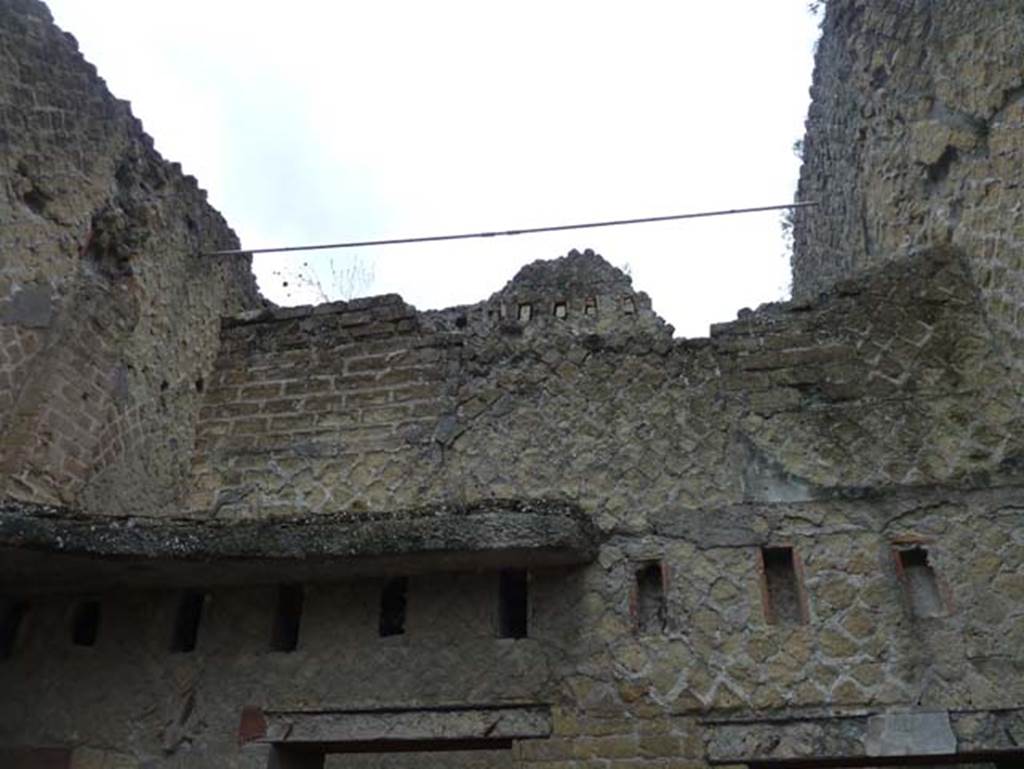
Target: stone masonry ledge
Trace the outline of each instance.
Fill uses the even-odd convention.
[[[1021,766],[1024,759],[1024,709],[993,710],[877,712],[807,718],[706,721],[706,755],[710,764],[745,764],[762,769],[773,767],[878,766],[881,758],[887,765],[930,758],[941,764],[948,759],[994,761],[997,766]]]
[[[441,748],[446,743],[482,742],[481,747],[491,747],[486,744],[511,740],[550,737],[553,728],[551,708],[543,704],[355,710],[319,709],[315,711],[279,711],[250,707],[243,710],[239,732],[239,742],[243,744],[251,742],[296,745],[330,745],[333,752],[359,752],[385,744],[396,750],[403,745],[424,746],[429,743]]]
[[[202,586],[314,581],[428,572],[564,566],[588,562],[596,556],[599,533],[580,509],[562,502],[491,501],[470,507],[444,506],[386,514],[337,514],[266,520],[167,519],[82,516],[65,509],[7,500],[0,503],[0,591],[20,594],[95,589],[117,585],[136,587]]]
[[[414,316],[418,313],[415,308],[405,303],[399,294],[384,294],[376,296],[358,298],[347,301],[336,301],[313,305],[303,305],[288,307],[264,307],[220,318],[222,327],[227,327],[283,321],[347,313],[356,316],[355,323],[368,322],[374,320],[389,320]]]

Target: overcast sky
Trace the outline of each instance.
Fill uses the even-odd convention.
[[[48,0],[58,24],[73,34],[116,96],[127,99],[165,157],[183,163],[249,248],[503,229],[791,202],[799,166],[791,145],[802,136],[817,25],[806,0],[461,1],[315,0]],[[373,280],[357,286],[359,295],[396,292],[421,309],[477,302],[500,288],[524,263],[589,247],[630,270],[636,287],[651,294],[656,309],[684,336],[706,336],[708,323],[732,319],[738,309],[782,298],[790,280],[777,213],[476,241],[255,258],[254,267],[264,294],[281,305],[318,300],[290,271],[308,261],[330,291],[329,255],[342,273],[355,257]]]

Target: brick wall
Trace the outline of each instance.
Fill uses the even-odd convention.
[[[457,341],[423,331],[417,313],[394,295],[309,309],[277,310],[249,321],[227,321],[222,334],[222,346],[201,411],[191,509],[219,515],[290,515],[300,512],[335,512],[341,504],[356,508],[383,505],[390,486],[402,480],[381,466],[392,460],[412,464],[432,461],[431,442],[440,416],[454,406],[445,389],[451,348]],[[330,478],[313,487],[288,488],[290,478],[306,473],[311,464],[321,465]]]

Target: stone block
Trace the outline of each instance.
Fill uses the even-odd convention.
[[[957,752],[957,741],[950,724],[949,714],[945,711],[924,713],[892,713],[873,716],[868,719],[865,737],[865,755],[877,757],[951,755]]]

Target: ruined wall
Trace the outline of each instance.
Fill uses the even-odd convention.
[[[83,61],[73,38],[55,27],[46,6],[35,0],[1,0],[0,5],[0,436],[0,494],[114,512],[127,509],[161,511],[179,496],[188,474],[197,399],[217,348],[219,316],[256,305],[258,297],[246,258],[216,261],[198,256],[203,249],[238,247],[236,238],[191,178],[161,158],[125,103],[112,97],[92,66]]]
[[[91,768],[266,767],[266,759],[239,749],[239,719],[246,706],[314,711],[542,704],[551,706],[552,735],[514,743],[510,753],[458,758],[461,765],[662,769],[743,763],[732,756],[801,759],[866,748],[850,724],[893,712],[948,713],[954,749],[969,753],[1024,745],[1024,449],[1010,310],[997,301],[1013,276],[983,281],[983,264],[1011,265],[1015,213],[1004,196],[1013,175],[1001,165],[1020,136],[1006,128],[1019,106],[1001,57],[1014,52],[1016,6],[996,4],[1002,27],[971,3],[829,2],[802,185],[839,185],[827,204],[798,222],[797,301],[746,313],[700,340],[676,340],[627,278],[590,251],[531,265],[481,304],[421,314],[394,295],[306,308],[258,309],[244,269],[187,258],[196,249],[233,241],[193,186],[158,161],[122,105],[112,102],[35,2],[0,0],[1,54],[18,66],[3,99],[54,105],[86,88],[88,110],[22,127],[27,110],[1,108],[13,150],[4,154],[6,238],[19,257],[2,264],[4,347],[36,356],[8,370],[13,396],[3,410],[5,493],[63,503],[38,515],[129,514],[123,529],[142,528],[155,512],[263,533],[280,519],[418,521],[445,510],[561,502],[591,519],[601,534],[593,563],[531,570],[527,637],[499,639],[497,573],[454,573],[442,554],[409,576],[404,634],[380,636],[382,580],[306,584],[297,649],[272,651],[277,557],[313,560],[307,552],[265,553],[247,585],[207,584],[195,649],[172,651],[180,593],[172,590],[16,591],[0,608],[9,629],[14,601],[24,609],[0,656],[0,747],[65,747]],[[99,601],[98,633],[90,644],[72,643],[82,601]],[[892,104],[913,106],[920,95],[930,106],[914,120],[868,121]],[[103,436],[121,418],[136,426],[105,463]],[[972,144],[952,130],[980,113],[987,122]],[[68,446],[100,464],[73,475]],[[868,45],[891,46],[877,62],[859,59]],[[3,514],[31,516],[36,508],[10,506]],[[87,393],[69,388],[105,374]],[[846,262],[829,249],[853,244]],[[839,742],[818,739],[829,728],[839,729]],[[913,155],[934,140],[942,151]]]
[[[402,641],[374,637],[378,583],[312,588],[335,597],[310,603],[298,662],[267,652],[268,603],[227,591],[215,592],[214,605],[238,605],[231,623],[247,630],[198,677],[184,742],[163,762],[210,760],[229,766],[244,759],[222,736],[248,697],[279,707],[415,707],[550,701],[556,721],[552,738],[518,743],[512,753],[517,766],[634,760],[645,766],[705,765],[710,750],[724,750],[712,724],[721,718],[741,724],[739,742],[772,738],[772,719],[920,708],[955,712],[1019,707],[1023,632],[1019,409],[962,259],[947,250],[883,266],[814,301],[769,307],[715,328],[709,340],[674,341],[623,277],[589,252],[531,266],[484,304],[437,313],[418,313],[394,297],[251,314],[225,321],[223,346],[204,402],[191,515],[243,519],[331,513],[401,517],[405,509],[497,498],[574,500],[603,528],[605,541],[594,565],[533,573],[529,639],[494,639],[494,576],[412,577],[409,606],[439,618],[437,626],[412,620]],[[764,546],[789,546],[797,555],[804,610],[782,617],[768,598]],[[897,551],[923,547],[936,579],[932,605],[921,615]],[[653,621],[640,624],[637,572],[655,563],[665,598]],[[103,739],[143,759],[155,755],[156,724],[129,733],[106,726]],[[146,670],[168,677],[165,650]],[[110,675],[135,677],[118,654]]]
[[[418,314],[394,296],[227,320],[223,345],[203,404],[190,515],[246,518],[363,511],[382,513],[437,504],[471,504],[491,498],[565,499],[581,505],[603,528],[643,528],[648,517],[666,508],[691,508],[749,500],[782,501],[813,498],[843,490],[971,481],[1013,472],[1021,453],[1020,411],[1010,382],[990,341],[966,267],[949,251],[891,265],[818,302],[776,307],[714,329],[710,340],[674,341],[620,273],[614,292],[582,282],[570,291],[563,277],[591,264],[597,276],[612,268],[590,253],[532,265],[487,303],[440,313]],[[534,300],[529,320],[517,320],[522,277],[534,292],[541,272],[552,297]],[[567,316],[557,317],[553,307],[565,300]],[[595,294],[594,314],[582,311]]]
[[[246,705],[302,710],[551,704],[553,734],[512,746],[514,765],[553,769],[575,761],[611,768],[618,760],[653,769],[692,767],[764,744],[786,757],[815,755],[815,743],[777,739],[779,724],[802,718],[821,723],[897,710],[950,711],[963,744],[1004,747],[975,713],[1014,711],[1023,702],[1024,562],[1019,408],[962,258],[949,249],[883,265],[815,300],[768,307],[714,328],[709,340],[675,341],[626,279],[590,252],[532,265],[485,303],[436,313],[418,313],[395,297],[248,314],[225,321],[220,354],[204,396],[189,515],[239,521],[327,513],[401,519],[408,510],[502,498],[572,500],[602,528],[603,543],[593,564],[531,572],[529,636],[497,639],[495,573],[411,575],[405,635],[379,638],[380,580],[308,586],[298,649],[273,653],[269,641],[276,573],[272,568],[250,588],[211,587],[198,647],[188,654],[169,651],[176,593],[111,592],[98,596],[109,615],[93,648],[73,647],[69,627],[79,596],[30,597],[30,617],[0,670],[0,685],[9,695],[0,723],[0,744],[81,746],[116,753],[127,767],[265,766],[237,746],[238,717]],[[792,596],[778,596],[767,548],[792,548]]]
[[[419,314],[395,296],[290,310],[264,310],[226,319],[219,356],[204,397],[189,515],[241,520],[327,513],[383,517],[494,498],[571,500],[601,526],[604,544],[590,566],[532,571],[528,638],[495,638],[495,574],[413,574],[407,633],[378,638],[380,582],[309,586],[299,648],[290,654],[268,650],[273,588],[212,588],[202,640],[194,653],[169,651],[175,594],[101,595],[112,622],[89,650],[69,644],[69,618],[80,595],[33,600],[32,619],[0,669],[0,684],[9,694],[0,743],[82,745],[119,754],[128,767],[255,766],[235,742],[239,716],[248,703],[283,709],[426,708],[543,701],[553,708],[553,735],[514,744],[513,763],[551,769],[569,762],[601,768],[625,759],[647,769],[707,765],[708,757],[772,740],[778,721],[914,709],[953,712],[969,730],[973,713],[1020,708],[1024,620],[1020,409],[963,259],[949,249],[884,265],[813,301],[766,307],[715,328],[709,340],[675,341],[626,279],[590,252],[532,265],[481,305]],[[793,548],[799,607],[771,595],[765,547]],[[917,582],[923,565],[935,576],[931,588]],[[901,551],[925,554],[916,567]],[[740,736],[721,736],[723,720]],[[113,680],[124,696],[107,696]]]
[[[576,419],[601,419],[587,412],[592,408],[611,408],[608,399],[630,399],[604,372],[586,372],[584,361],[616,358],[617,352],[600,353],[600,346],[632,344],[639,355],[653,348],[663,354],[671,348],[671,329],[652,313],[649,298],[632,290],[627,277],[591,252],[526,267],[508,286],[480,305],[420,314],[393,295],[317,307],[267,311],[225,320],[222,348],[202,408],[190,514],[206,516],[265,517],[340,511],[388,511],[440,503],[465,504],[488,498],[573,497],[572,480],[585,470],[583,463],[608,462],[584,450],[586,441],[611,438],[601,423],[590,436]],[[507,434],[491,435],[490,426],[499,426]],[[618,419],[630,420],[634,413],[624,411]]]
[[[972,280],[984,298],[985,318],[1007,351],[1007,363],[1019,368],[1024,357],[1024,320],[1020,310],[1024,297],[1024,211],[1021,207],[1024,160],[1024,8],[1017,0],[828,0],[817,54],[798,199],[816,201],[818,207],[796,211],[793,268],[794,296],[809,296],[860,270],[933,246],[952,245],[967,255]]]

